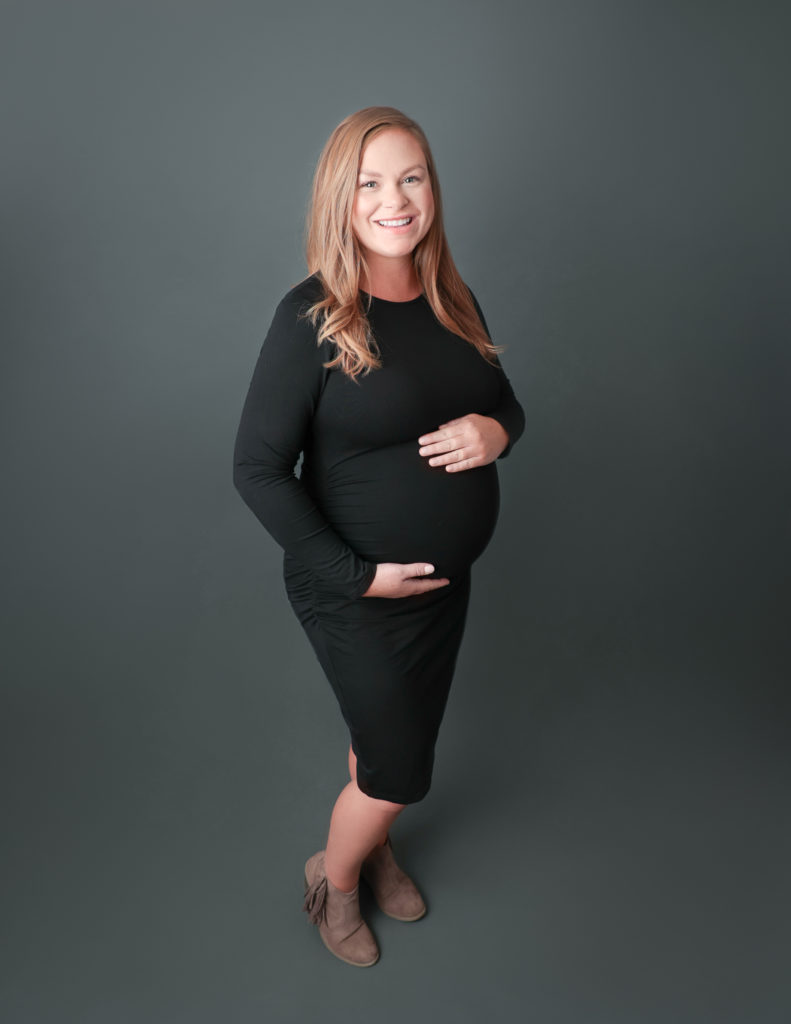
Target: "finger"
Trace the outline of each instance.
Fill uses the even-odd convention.
[[[423,562],[419,563],[410,563],[402,565],[403,579],[413,579],[416,577],[422,577],[430,574],[435,571],[435,567],[430,563]]]
[[[468,449],[460,448],[451,452],[430,458],[428,463],[432,466],[441,466],[459,462],[470,456],[464,454]]]
[[[477,457],[470,457],[456,462],[450,463],[446,465],[446,472],[458,472],[474,468],[480,464],[480,459]]]
[[[475,458],[477,454],[475,450],[468,446],[460,446],[459,448],[442,456],[437,456],[429,459],[429,464],[433,466],[447,466],[464,462]]]
[[[443,428],[420,436],[418,439],[418,444],[430,444],[439,442],[458,433],[457,425],[449,426],[445,424]]]
[[[453,442],[445,441],[437,443],[419,448],[419,454],[424,457],[443,454],[453,450],[456,446]]]
[[[445,578],[437,578],[439,579],[415,581],[410,589],[411,594],[415,595],[441,588],[449,584],[449,579]]]
[[[458,432],[450,435],[446,435],[444,439],[421,447],[419,449],[419,454],[423,456],[444,453],[457,449],[463,444],[464,438],[463,434]]]

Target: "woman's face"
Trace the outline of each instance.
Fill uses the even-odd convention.
[[[363,149],[352,216],[353,231],[369,262],[377,257],[403,260],[426,235],[434,218],[434,201],[424,153],[416,138],[405,129],[389,128],[376,137]]]

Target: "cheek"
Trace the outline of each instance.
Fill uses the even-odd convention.
[[[367,225],[371,205],[364,196],[358,196],[355,200],[353,211],[353,223],[358,229],[364,229]]]
[[[424,219],[427,231],[430,226],[434,218],[434,207],[433,194],[430,190],[423,201]]]

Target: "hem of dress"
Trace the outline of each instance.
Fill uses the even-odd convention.
[[[394,803],[407,804],[417,803],[425,798],[428,794],[431,788],[431,783],[421,789],[406,797],[402,794],[384,793],[380,791],[373,792],[374,787],[370,787],[365,789],[360,785],[358,779],[358,788],[367,796],[373,799],[379,799]]]

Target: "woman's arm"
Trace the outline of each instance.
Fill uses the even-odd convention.
[[[524,431],[525,415],[499,360],[495,354],[496,367],[500,380],[500,395],[497,405],[486,414],[472,413],[440,425],[437,430],[422,436],[418,439],[420,455],[427,458],[431,466],[444,466],[447,472],[458,472],[485,465],[497,459],[507,456]],[[486,332],[491,338],[481,309],[471,289],[470,295]]]
[[[233,458],[233,482],[240,495],[272,537],[286,550],[312,571],[322,584],[353,599],[359,597],[369,588],[376,572],[376,565],[359,557],[330,526],[294,470],[309,435],[310,424],[321,392],[326,354],[319,350],[311,323],[296,316],[302,303],[292,290],[278,305],[255,366],[238,427]]]
[[[494,410],[487,414],[498,421],[508,434],[508,442],[505,448],[497,458],[503,458],[507,456],[524,431],[525,423],[525,415],[522,407],[515,395],[509,380],[502,367],[499,358],[495,355],[496,364],[500,375],[500,401]],[[491,337],[484,315],[474,294],[470,291],[471,297],[486,332]]]

